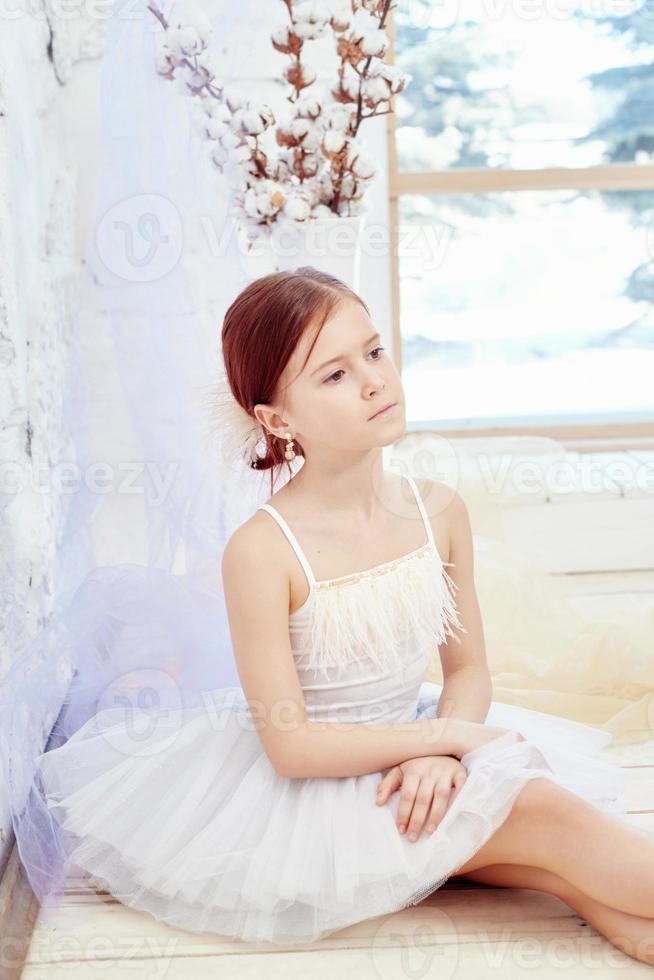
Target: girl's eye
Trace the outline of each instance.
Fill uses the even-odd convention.
[[[337,383],[339,379],[336,377],[339,375],[345,373],[341,370],[335,372],[326,379],[325,378],[325,383],[329,382]],[[370,355],[383,351],[386,348],[379,346],[370,351]],[[379,357],[374,357],[375,360],[379,359]],[[334,382],[334,378],[336,381]]]

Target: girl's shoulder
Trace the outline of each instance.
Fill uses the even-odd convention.
[[[456,489],[441,481],[423,477],[413,477],[440,554],[444,561],[450,561],[450,545],[461,508],[466,508],[463,500]]]
[[[233,551],[254,552],[267,555],[277,567],[283,568],[285,559],[288,559],[287,548],[276,524],[264,510],[258,509],[233,531],[226,544],[225,551],[229,548]]]

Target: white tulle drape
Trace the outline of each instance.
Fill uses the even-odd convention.
[[[64,401],[70,460],[78,477],[63,500],[64,522],[57,548],[56,591],[49,621],[3,679],[0,742],[5,783],[20,855],[35,893],[44,902],[58,899],[68,868],[69,842],[45,806],[35,759],[46,747],[62,744],[97,712],[111,707],[196,706],[214,689],[239,688],[222,591],[220,560],[227,537],[270,493],[268,472],[226,470],[205,397],[221,375],[220,333],[224,311],[249,278],[230,220],[234,188],[213,169],[191,120],[190,100],[155,71],[155,32],[161,29],[144,0],[116,0],[107,28],[106,47],[101,68],[96,194],[81,271]],[[254,0],[209,8],[222,78],[230,79],[258,21]]]

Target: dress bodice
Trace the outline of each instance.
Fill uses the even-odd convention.
[[[308,716],[321,721],[400,722],[415,718],[420,686],[439,645],[445,642],[448,635],[460,641],[453,628],[466,632],[459,620],[454,599],[456,587],[440,557],[425,508],[414,478],[408,477],[427,536],[422,546],[400,557],[354,574],[316,581],[306,555],[284,517],[270,504],[261,505],[277,522],[297,556],[308,581],[309,595],[301,607],[289,614],[289,636]]]

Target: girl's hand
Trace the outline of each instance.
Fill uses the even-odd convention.
[[[445,812],[460,790],[467,777],[467,770],[459,760],[450,756],[425,756],[411,759],[390,768],[378,786],[377,803],[382,805],[396,789],[402,787],[396,820],[400,834],[406,831],[409,840],[417,840],[426,820],[428,833],[433,833]]]

